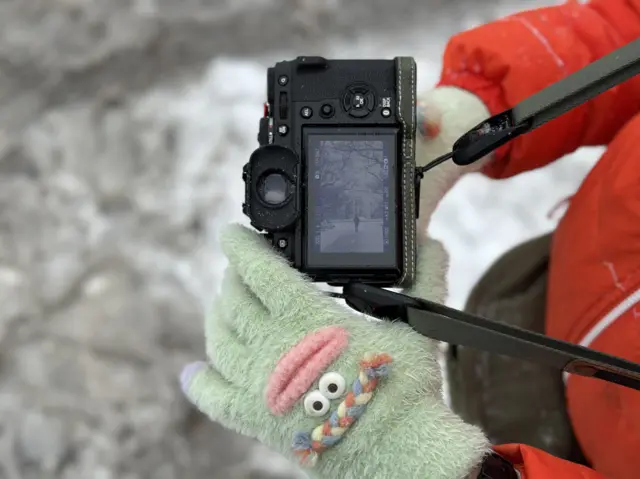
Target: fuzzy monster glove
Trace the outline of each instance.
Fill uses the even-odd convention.
[[[288,265],[259,234],[239,225],[232,225],[222,233],[222,245],[229,262],[221,292],[205,324],[208,361],[187,366],[181,376],[182,386],[188,398],[210,418],[235,431],[254,438],[302,465],[310,476],[320,478],[423,479],[463,479],[481,461],[489,446],[481,430],[465,423],[447,408],[441,397],[441,373],[436,358],[436,344],[399,322],[373,321],[348,309],[324,294],[302,275]],[[432,241],[426,243],[420,256],[416,288],[426,291],[429,299],[442,300],[444,289],[445,256],[439,243]]]

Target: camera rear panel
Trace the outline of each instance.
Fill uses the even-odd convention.
[[[395,104],[395,66],[392,60],[328,60],[312,57],[302,57],[295,61],[279,63],[268,71],[269,85],[273,85],[273,94],[269,101],[273,106],[275,144],[290,145],[295,138],[287,139],[288,132],[300,132],[300,127],[306,124],[353,125],[393,124],[397,121],[392,109]]]
[[[407,180],[402,145],[406,143],[407,132],[414,128],[414,118],[405,119],[398,112],[402,90],[399,86],[398,64],[397,60],[329,60],[319,57],[300,57],[293,61],[280,62],[268,70],[267,101],[258,136],[261,147],[252,156],[243,173],[246,185],[246,199],[242,209],[251,219],[254,227],[267,233],[273,244],[297,268],[316,280],[338,285],[353,281],[386,285],[396,284],[403,275],[403,237],[415,233],[407,231],[401,199]],[[328,163],[342,161],[342,175],[336,168],[326,172]],[[347,192],[326,185],[331,178]],[[354,234],[340,236],[337,232],[353,228]],[[361,177],[372,180],[365,187]],[[408,89],[406,96],[415,95],[415,90]],[[415,78],[415,70],[407,73]],[[351,152],[339,151],[349,147]]]

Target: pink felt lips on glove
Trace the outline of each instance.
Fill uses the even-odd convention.
[[[306,336],[280,359],[269,379],[266,392],[267,405],[273,414],[281,415],[291,409],[295,404],[308,390],[330,364],[338,358],[348,345],[348,331],[338,326],[330,326],[311,333]]]

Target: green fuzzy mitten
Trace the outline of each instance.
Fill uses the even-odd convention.
[[[233,225],[222,234],[222,246],[230,262],[221,293],[206,322],[207,362],[190,364],[182,373],[181,380],[186,395],[202,411],[219,423],[242,434],[255,438],[307,468],[310,475],[321,478],[422,479],[463,479],[481,460],[490,447],[483,433],[476,427],[466,424],[446,407],[441,398],[441,373],[436,357],[436,344],[401,323],[372,321],[348,309],[327,296],[286,263],[259,234],[241,226]],[[439,242],[427,241],[420,256],[416,288],[429,290],[425,296],[440,301],[444,293],[444,253]]]

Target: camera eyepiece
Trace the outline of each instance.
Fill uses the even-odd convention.
[[[295,151],[280,145],[265,145],[255,150],[245,168],[246,173],[245,182],[247,187],[245,202],[248,208],[247,213],[256,229],[269,231],[279,231],[293,224],[299,218],[299,201],[296,197],[298,192],[297,173],[299,158]]]
[[[273,169],[262,174],[257,183],[257,192],[260,200],[269,205],[274,207],[278,207],[284,205],[292,197],[295,187],[290,179],[285,173]]]

